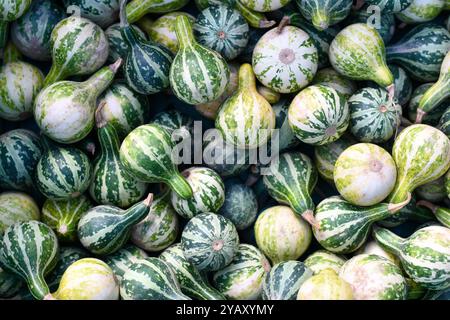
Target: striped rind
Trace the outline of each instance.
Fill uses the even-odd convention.
[[[105,34],[108,40],[109,46],[109,50],[108,61],[112,62],[117,61],[118,58],[124,58],[128,53],[129,49],[129,45],[125,40],[121,32],[121,27],[119,22],[110,26],[105,30]],[[147,39],[145,34],[137,25],[131,25],[137,35],[142,38]]]
[[[193,134],[194,124],[194,120],[189,116],[184,114],[177,110],[170,110],[168,111],[164,111],[159,113],[152,119],[152,123],[156,123],[165,129],[171,134],[172,140],[175,140],[179,136],[172,136],[174,131],[179,130],[186,130],[191,134]],[[177,132],[177,135],[180,133],[185,133],[183,132]]]
[[[381,9],[383,13],[396,13],[402,11],[408,7],[413,1],[414,0],[366,0],[366,3],[372,5],[379,6]]]
[[[339,256],[331,252],[324,250],[318,250],[307,257],[304,261],[305,266],[309,268],[315,274],[317,274],[323,270],[327,269],[331,269],[338,273],[346,261],[346,260],[343,256]]]
[[[139,262],[139,261],[148,257],[147,253],[143,250],[133,245],[126,245],[116,252],[110,255],[104,257],[103,259],[113,271],[114,275],[118,279],[119,283],[122,281],[123,276],[128,269],[129,269],[132,264]]]
[[[40,220],[40,210],[34,199],[25,193],[12,191],[14,192],[8,192],[0,193],[0,235],[6,230],[6,228],[18,222],[24,221],[35,220]]]
[[[319,70],[313,80],[313,84],[327,85],[333,88],[340,94],[347,98],[354,94],[357,89],[357,85],[356,82],[342,76],[336,71],[332,68],[325,68],[320,70]]]
[[[444,7],[446,0],[413,0],[411,4],[406,8],[400,12],[395,15],[402,22],[411,24],[427,22],[432,20],[438,16],[442,11]]]
[[[297,4],[300,11],[304,17],[313,23],[316,28],[320,30],[327,29],[328,26],[336,24],[345,19],[349,14],[351,10],[352,2],[351,0],[296,0]]]
[[[422,123],[431,125],[436,127],[442,131],[447,134],[447,120],[445,120],[450,114],[446,112],[446,111],[450,105],[450,100],[446,100],[425,114],[422,119]],[[431,87],[432,87],[433,83],[426,83],[416,87],[412,94],[407,108],[408,112],[407,116],[410,121],[415,122],[417,115],[417,110],[419,106],[419,103],[425,92]]]
[[[65,7],[75,6],[79,8],[81,17],[83,17],[92,21],[101,27],[106,28],[117,20],[119,13],[119,0],[94,0],[96,1],[88,0],[63,0]]]
[[[254,10],[258,12],[267,12],[274,11],[281,8],[289,3],[292,0],[239,0],[243,5],[250,9]]]
[[[9,1],[2,1],[0,4],[0,20],[5,21],[13,21],[17,19],[25,13],[30,6],[32,2],[32,0],[23,0],[11,1],[7,0]]]
[[[353,300],[353,291],[351,285],[338,276],[338,275],[334,270],[326,269],[314,275],[303,283],[298,292],[297,300]]]

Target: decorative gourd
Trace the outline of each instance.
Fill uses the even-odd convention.
[[[79,149],[89,156],[92,160],[95,156],[98,148],[97,147],[97,142],[94,138],[93,135],[88,135],[87,137],[77,143],[76,142],[73,146]]]
[[[58,81],[63,80],[71,76],[80,75],[88,75],[98,70],[106,62],[109,51],[108,41],[104,32],[101,28],[89,20],[76,16],[71,16],[59,22],[53,30],[51,35],[52,57],[52,66],[45,79],[44,86],[46,87]]]
[[[450,137],[450,108],[447,108],[447,109],[442,115],[439,121],[439,123],[437,127],[440,130],[448,137]],[[438,106],[439,110],[440,109],[442,105],[445,105],[446,107],[446,103],[445,103]],[[433,109],[436,110],[438,109]]]
[[[226,61],[216,52],[201,45],[195,40],[190,19],[182,15],[176,18],[175,24],[175,28],[179,44],[179,50],[173,61],[170,71],[170,82],[171,88],[176,97],[188,104],[194,105],[213,101],[219,98],[225,92],[230,76],[230,72]]]
[[[178,10],[185,6],[190,0],[133,0],[128,3],[126,8],[127,18],[131,23],[135,22],[148,13],[165,13]]]
[[[288,118],[288,111],[291,100],[284,97],[278,102],[272,108],[275,113],[276,119],[276,124],[275,126],[276,130],[271,137],[270,144],[275,140],[273,139],[278,139],[278,147],[280,152],[291,148],[297,146],[300,142],[295,135],[293,131],[290,126]],[[267,151],[271,150],[269,147]]]
[[[122,62],[120,58],[113,64],[101,69],[94,74],[87,80],[83,82],[63,81],[54,83],[40,92],[35,101],[34,111],[35,119],[42,132],[53,140],[62,143],[72,143],[80,141],[87,136],[94,126],[94,116],[96,105],[96,100],[112,81]]]
[[[446,134],[445,125],[446,122],[445,117],[446,111],[450,105],[450,100],[446,100],[440,104],[427,113],[422,117],[422,123],[431,125],[432,126],[436,126],[439,124],[438,128],[442,130]],[[417,86],[413,92],[410,100],[408,106],[408,114],[407,116],[410,121],[415,122],[417,115],[417,110],[419,106],[420,101],[426,91],[433,86],[433,83],[427,83]]]
[[[276,104],[280,101],[281,97],[281,95],[273,90],[264,86],[260,85],[258,85],[257,88],[258,93],[264,97],[271,105]]]
[[[376,241],[384,248],[395,255],[400,259],[403,269],[409,277],[417,283],[431,290],[440,290],[448,288],[450,284],[450,229],[442,226],[428,226],[415,232],[408,238],[404,239],[396,235],[392,232],[383,228],[375,228],[373,234]]]
[[[269,12],[274,11],[281,8],[289,3],[292,0],[239,0],[243,5],[249,8],[258,12]]]
[[[317,171],[309,157],[299,152],[284,153],[272,160],[270,165],[263,177],[264,185],[271,196],[280,203],[288,205],[292,208],[295,213],[299,215],[311,224],[315,223],[313,216],[314,204],[311,195],[317,183],[318,177]]]
[[[288,117],[290,126],[295,134],[302,142],[314,145],[320,145],[330,143],[339,139],[346,130],[349,124],[350,116],[348,105],[346,99],[331,87],[324,85],[312,85],[300,92],[293,100],[289,108]]]
[[[351,285],[338,276],[335,270],[329,269],[325,269],[314,275],[303,283],[300,288],[297,295],[297,300],[353,300],[353,291]]]
[[[21,279],[15,275],[11,273],[4,270],[0,267],[0,298],[4,299],[12,297],[19,292],[23,285],[23,283]]]
[[[406,8],[400,12],[395,15],[401,22],[412,24],[417,23],[421,23],[433,20],[435,18],[441,13],[444,7],[446,0],[413,0],[411,4]]]
[[[401,106],[407,105],[412,95],[413,87],[412,81],[405,70],[397,65],[389,64],[389,68],[394,76],[394,82],[395,90],[394,99],[397,100],[398,104]]]
[[[338,93],[342,95],[347,99],[351,97],[357,90],[357,86],[356,82],[342,76],[336,71],[332,68],[325,68],[320,70],[319,70],[313,80],[312,84],[326,85],[331,87],[335,89]]]
[[[81,17],[91,20],[102,28],[106,28],[116,21],[118,17],[119,13],[119,0],[63,0],[64,5],[68,8],[73,7],[77,7],[80,13]]]
[[[189,297],[201,300],[225,300],[225,297],[208,283],[193,264],[188,261],[184,255],[181,245],[178,243],[164,250],[159,257],[162,260],[167,263],[175,274],[183,293]]]
[[[5,49],[5,56],[3,60],[4,64],[0,68],[0,118],[10,121],[19,121],[24,120],[32,116],[32,111],[34,100],[43,86],[43,74],[38,68],[28,63],[19,60],[20,53],[18,57],[13,54],[9,54],[9,51],[16,50],[11,43]]]
[[[122,210],[116,207],[110,206],[96,206],[87,211],[81,218],[78,224],[78,237],[83,246],[91,252],[97,255],[106,255],[114,253],[122,247],[128,240],[130,236],[132,226],[139,222],[147,216],[153,199],[153,194],[149,194],[145,200],[137,203],[127,210]]]
[[[328,269],[334,270],[337,274],[346,261],[346,260],[343,256],[339,256],[333,253],[329,252],[325,250],[318,250],[307,257],[304,261],[305,266],[312,270],[313,274],[317,274],[323,270]]]
[[[419,198],[425,200],[433,202],[440,202],[444,200],[447,196],[445,188],[445,180],[444,176],[416,188],[415,192]]]
[[[8,192],[0,193],[0,235],[10,226],[18,222],[33,220],[40,220],[40,211],[34,199],[25,193],[12,191]]]
[[[118,58],[127,56],[129,50],[129,46],[122,35],[120,22],[112,25],[105,30],[105,34],[108,40],[109,46],[109,50],[108,61],[113,62],[117,60]],[[136,25],[131,26],[134,30],[136,35],[145,40],[147,38],[144,32]]]
[[[410,198],[403,202],[398,204],[386,203],[382,203],[368,207],[359,207],[352,204],[337,196],[332,196],[320,202],[315,211],[315,219],[317,222],[317,227],[313,225],[313,232],[316,239],[326,250],[340,254],[344,254],[354,252],[364,244],[369,234],[370,229],[373,223],[385,219],[402,208],[409,202]]]
[[[413,281],[413,280],[409,278],[405,278],[407,285],[408,289],[407,290],[407,295],[406,300],[421,300],[425,295],[428,291],[427,289]]]
[[[389,43],[394,35],[396,29],[395,16],[393,13],[388,13],[383,8],[379,14],[376,7],[370,7],[370,4],[368,4],[357,11],[353,11],[350,13],[349,22],[354,23],[372,23],[376,28],[382,38],[384,43],[387,44]],[[374,17],[376,17],[376,23],[374,23]]]
[[[275,264],[265,278],[262,289],[262,300],[295,300],[300,287],[306,280],[312,276],[312,271],[301,262],[297,261],[286,261]]]
[[[113,272],[119,283],[121,282],[125,273],[133,264],[138,262],[148,257],[147,253],[141,249],[133,245],[125,245],[124,247],[114,253],[103,258],[103,259],[113,271]]]
[[[251,9],[241,3],[241,1],[233,1],[235,7],[247,21],[250,27],[261,29],[262,28],[269,28],[273,26],[276,22],[273,20],[268,20],[266,16],[262,13]],[[219,1],[219,4],[222,4],[223,1]],[[207,0],[210,1],[215,1],[213,0]]]
[[[226,218],[213,213],[202,213],[189,220],[184,229],[181,236],[181,247],[186,258],[200,271],[216,271],[225,267],[231,263],[238,249],[239,239],[236,229],[232,222]]]
[[[52,271],[56,264],[58,259],[58,244],[57,239],[53,231],[46,225],[37,221],[27,221],[25,222],[19,222],[7,228],[0,243],[0,263],[7,271],[11,272],[20,277],[26,282],[30,291],[35,298],[41,300],[48,297],[50,293],[44,277]]]
[[[152,123],[159,125],[168,131],[172,135],[177,130],[182,134],[186,133],[193,134],[194,124],[194,120],[190,117],[184,114],[177,110],[170,110],[168,111],[164,111],[159,113],[153,118]],[[177,134],[171,138],[178,138]]]
[[[225,141],[241,149],[254,149],[266,143],[272,134],[272,131],[275,127],[275,114],[269,102],[257,92],[255,78],[252,68],[250,64],[242,64],[239,70],[239,86],[237,91],[223,103],[216,118],[215,125],[223,136]]]
[[[260,250],[271,260],[273,265],[283,261],[294,260],[298,259],[306,250],[310,244],[312,235],[310,226],[291,209],[285,206],[275,206],[264,210],[257,218],[254,228],[256,242]]]
[[[355,252],[355,255],[364,254],[372,254],[380,256],[385,258],[396,264],[400,269],[401,267],[400,260],[393,254],[387,251],[376,242],[376,241],[372,240],[365,243],[360,249]]]
[[[352,0],[339,0],[334,2],[330,2],[325,0],[296,0],[299,9],[302,14],[307,20],[311,21],[315,28],[319,30],[323,30],[327,29],[330,25],[334,25],[345,19],[349,14],[351,10],[352,4]]]
[[[222,5],[231,6],[229,7],[234,6],[237,1],[235,0],[194,0],[195,4],[200,11],[205,9],[209,7],[210,6],[222,4]]]
[[[181,292],[180,285],[174,273],[169,264],[160,259],[154,257],[143,259],[131,265],[127,271],[126,271],[120,284],[120,295],[125,300],[189,300],[191,299]]]
[[[436,179],[445,174],[450,167],[450,140],[439,130],[427,125],[417,124],[408,127],[402,131],[395,141],[392,151],[393,158],[397,166],[398,175],[395,188],[387,200],[392,203],[398,203],[404,201],[409,193],[419,186]]]
[[[351,285],[353,294],[355,300],[405,300],[407,293],[407,285],[405,280],[399,267],[387,259],[377,255],[361,254],[352,258],[345,263],[338,276]]]
[[[412,29],[407,33],[396,43],[387,47],[386,52],[387,59],[389,63],[396,63],[405,69],[409,75],[417,80],[424,82],[436,81],[438,79],[441,65],[444,58],[450,48],[450,34],[445,27],[434,24],[420,24]]]
[[[82,214],[89,210],[93,206],[90,200],[86,196],[82,195],[81,196],[73,199],[63,200],[55,200],[47,199],[44,204],[42,210],[42,221],[54,230],[55,233],[59,240],[65,242],[73,242],[77,240],[77,226]]]
[[[0,8],[2,9],[0,13],[0,50],[5,46],[8,36],[8,23],[15,20],[19,18],[27,11],[31,4],[33,0],[2,0],[0,3]]]
[[[450,228],[450,209],[436,205],[428,201],[422,200],[418,202],[418,205],[421,206],[426,207],[431,210],[436,217],[439,222],[448,228]]]
[[[260,38],[253,51],[252,65],[256,76],[261,83],[279,93],[292,93],[297,92],[309,84],[313,79],[318,67],[318,52],[311,37],[307,33],[301,29],[293,26],[286,26],[290,19],[285,16],[278,27],[271,30],[266,33]]]
[[[414,0],[365,0],[365,3],[376,6],[380,7],[384,13],[397,13],[402,11],[408,7],[413,1]]]

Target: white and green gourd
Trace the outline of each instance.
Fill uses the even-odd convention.
[[[406,9],[413,1],[414,0],[365,0],[364,2],[367,4],[377,6],[381,8],[383,12],[390,13],[397,13],[402,11]]]
[[[22,192],[12,191],[0,193],[0,236],[10,226],[18,222],[26,221],[35,220],[39,221],[41,216],[40,210],[36,202],[33,198],[26,194]]]
[[[104,29],[108,27],[116,21],[119,15],[119,8],[120,0],[63,0],[65,7],[69,9],[72,7],[77,7],[79,11],[81,17],[85,18],[90,20],[99,26]]]
[[[321,30],[325,30],[330,26],[338,23],[345,19],[350,13],[352,5],[352,0],[340,0],[336,1],[322,0],[297,0],[296,2],[300,11],[304,17],[308,20],[312,22],[316,29]]]
[[[186,133],[193,134],[194,126],[194,120],[189,116],[175,109],[173,110],[163,111],[155,115],[153,119],[152,118],[152,123],[157,124],[161,126],[167,130],[171,135],[173,139],[177,139],[179,134],[184,134]]]
[[[446,0],[413,0],[411,4],[406,8],[400,12],[396,14],[397,18],[404,23],[410,24],[414,24],[427,22],[432,20],[436,18],[443,10],[446,2]]]
[[[396,264],[399,268],[401,268],[401,264],[399,259],[393,254],[384,249],[377,241],[373,240],[369,241],[367,241],[362,247],[355,252],[355,255],[364,254],[372,254],[380,256],[385,258]]]
[[[239,0],[243,5],[250,9],[254,10],[258,12],[269,12],[277,10],[287,5],[291,0]]]
[[[187,4],[190,0],[131,0],[127,5],[126,9],[127,15],[127,19],[132,23],[138,20],[144,16],[149,13],[166,13],[179,10]]]
[[[108,40],[109,46],[109,50],[108,61],[112,62],[116,61],[119,57],[126,57],[129,50],[129,45],[125,40],[121,32],[121,27],[120,23],[115,23],[109,27],[105,30],[105,34]],[[146,34],[139,27],[135,25],[130,25],[134,30],[136,35],[145,40],[147,39]]]
[[[442,131],[448,135],[447,130],[447,118],[450,114],[446,112],[450,104],[450,100],[447,99],[425,114],[422,118],[421,123],[430,125],[438,128]],[[421,99],[427,90],[433,86],[433,83],[426,83],[420,85],[416,87],[411,96],[411,98],[407,106],[407,119],[414,123],[417,118],[417,111]]]
[[[358,87],[355,81],[344,77],[332,68],[325,68],[318,71],[315,76],[313,80],[312,84],[326,85],[331,87],[335,89],[338,93],[342,95],[347,99],[351,97],[357,90]]]
[[[368,23],[375,27],[379,33],[383,40],[386,45],[392,40],[396,30],[395,14],[387,12],[383,9],[379,12],[380,7],[367,5],[358,10],[352,10],[346,23],[348,24],[355,23]]]
[[[298,292],[297,300],[353,300],[353,290],[349,283],[339,277],[337,273],[331,269],[324,269],[305,281],[301,286]]]
[[[3,49],[6,44],[8,37],[9,25],[8,27],[9,22],[16,20],[22,16],[29,8],[33,0],[17,0],[13,1],[7,0],[2,0],[0,3],[0,49]]]
[[[324,250],[318,250],[308,256],[304,261],[305,266],[312,270],[313,274],[317,274],[323,270],[327,269],[331,269],[338,273],[346,261],[347,259],[343,256],[337,255],[331,252]]]
[[[120,249],[114,253],[107,256],[103,257],[103,261],[107,263],[107,264],[112,270],[119,283],[121,282],[126,271],[135,263],[139,262],[139,261],[148,257],[147,253],[143,250],[131,244],[127,244]]]

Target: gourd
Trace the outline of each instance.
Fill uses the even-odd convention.
[[[222,104],[215,121],[215,126],[221,133],[226,142],[240,149],[253,149],[266,143],[272,134],[272,131],[275,127],[275,114],[270,104],[256,91],[256,80],[252,68],[250,64],[242,64],[239,70],[239,86],[237,91]]]
[[[250,9],[254,10],[258,12],[269,12],[274,11],[283,7],[288,4],[291,0],[268,0],[270,1],[262,0],[239,0],[242,4]]]
[[[148,257],[147,253],[143,250],[133,245],[129,244],[123,247],[114,253],[106,256],[103,259],[113,271],[113,272],[119,283],[121,282],[126,271],[135,263],[139,262],[139,261]]]
[[[440,290],[448,288],[450,283],[450,229],[442,226],[429,226],[415,231],[410,237],[404,239],[396,235],[392,232],[383,228],[375,228],[373,234],[376,241],[384,248],[388,251],[394,254],[400,259],[403,269],[412,280],[421,285],[431,290]]]
[[[81,218],[78,224],[78,237],[82,245],[91,252],[97,255],[106,255],[114,253],[122,247],[128,240],[130,236],[132,226],[139,222],[147,216],[153,199],[151,192],[145,200],[137,203],[125,211],[116,207],[103,205],[94,207],[87,211]]]
[[[338,274],[341,268],[347,260],[344,256],[337,255],[331,252],[324,250],[318,250],[308,256],[304,261],[305,266],[311,270],[313,274],[317,274],[325,269],[329,269],[333,270]]]
[[[353,295],[355,300],[405,300],[407,293],[407,285],[405,280],[399,267],[387,259],[376,255],[362,254],[353,257],[344,264],[338,276],[352,286]]]
[[[390,13],[397,13],[402,11],[406,9],[413,1],[414,0],[365,0],[365,3],[372,5],[377,6],[381,8],[383,12]]]
[[[380,7],[371,7],[369,3],[357,11],[350,11],[349,22],[354,23],[372,23],[376,28],[382,38],[384,43],[387,44],[389,43],[394,35],[396,29],[395,16],[393,13],[386,12],[385,10]],[[378,9],[382,9],[380,13],[378,13]],[[376,23],[374,18],[376,17]]]
[[[347,99],[351,97],[357,90],[357,86],[356,82],[342,76],[336,71],[332,68],[326,68],[319,70],[313,80],[312,84],[317,84],[330,86]]]
[[[235,7],[247,21],[249,25],[250,26],[254,28],[260,29],[269,28],[273,26],[276,22],[273,20],[268,20],[265,14],[256,11],[249,8],[241,3],[241,1],[233,1]]]
[[[318,65],[318,52],[311,37],[307,33],[301,29],[293,26],[285,26],[289,21],[289,17],[285,17],[277,28],[270,30],[261,37],[254,48],[252,60],[252,65],[256,76],[263,85],[280,93],[292,93],[297,92],[308,85],[312,80],[317,71]]]
[[[272,108],[275,113],[276,119],[275,131],[271,137],[270,144],[276,139],[278,139],[278,145],[279,151],[283,151],[299,145],[300,143],[290,126],[288,118],[288,112],[290,103],[290,99],[280,97],[280,101],[273,105]],[[270,150],[270,148],[267,149]]]
[[[177,110],[171,110],[167,111],[163,111],[159,113],[153,118],[152,123],[157,124],[161,126],[165,129],[172,135],[173,135],[175,131],[179,131],[182,133],[181,131],[186,131],[190,134],[193,134],[194,125],[194,121],[191,117],[184,114]]]
[[[41,300],[49,297],[50,292],[48,286],[44,280],[44,276],[48,275],[53,269],[57,263],[59,250],[56,236],[50,227],[38,221],[27,221],[14,224],[7,228],[0,243],[0,264],[7,270],[22,278],[26,282],[28,287],[34,298]]]
[[[442,115],[439,121],[437,128],[443,132],[448,137],[450,137],[450,113],[450,109],[447,109]],[[441,106],[446,106],[446,103],[439,105],[438,107],[440,110]]]
[[[316,239],[325,249],[334,253],[343,254],[354,252],[364,244],[369,234],[370,228],[373,223],[385,219],[402,208],[409,202],[410,198],[403,202],[398,204],[386,203],[382,203],[368,207],[362,207],[356,206],[346,201],[338,196],[332,196],[320,202],[315,211],[315,219],[317,222],[317,226],[313,226],[313,233]]]
[[[20,60],[20,53],[17,57],[9,52],[16,49],[9,43],[5,49],[5,56],[3,60],[4,64],[0,68],[0,118],[10,121],[20,121],[25,120],[32,116],[32,111],[34,100],[43,86],[43,74],[38,68],[26,62]]]
[[[46,199],[42,208],[42,221],[51,228],[53,229],[59,241],[64,242],[75,242],[77,239],[77,227],[79,220],[84,213],[94,206],[87,196],[82,195],[76,198],[65,200],[56,200]]]
[[[421,123],[428,124],[432,126],[436,126],[446,134],[446,111],[450,105],[448,100],[444,101],[423,116]],[[433,83],[426,83],[420,85],[416,87],[412,94],[411,98],[408,105],[408,114],[407,116],[410,121],[415,122],[417,117],[417,110],[419,106],[420,101],[426,91],[433,86]]]
[[[189,219],[201,213],[208,212],[216,213],[224,203],[225,197],[225,186],[220,176],[211,169],[203,167],[194,167],[185,170],[181,173],[189,184],[193,192],[193,197],[188,199],[184,199],[172,191],[171,198],[171,202],[173,207],[178,214],[187,219]]]
[[[379,203],[385,199],[393,189],[396,182],[397,174],[396,164],[389,153],[382,148],[374,144],[364,143],[360,143],[349,147],[340,155],[335,164],[333,176],[336,188],[344,199],[355,205],[364,206],[370,206]]]
[[[262,289],[262,300],[295,300],[299,289],[306,280],[312,276],[312,271],[301,262],[297,261],[285,261],[274,265],[268,273],[265,278]]]
[[[23,283],[20,278],[13,274],[4,270],[0,267],[0,298],[4,299],[12,297],[19,292],[23,285]]]
[[[280,203],[289,205],[296,214],[299,215],[311,224],[314,224],[313,213],[315,207],[311,195],[317,183],[318,176],[317,171],[309,157],[299,152],[282,153],[279,157],[274,158],[263,177],[264,185],[271,196]]]
[[[8,37],[8,22],[11,22],[19,18],[27,11],[31,4],[33,0],[16,0],[12,1],[8,0],[2,0],[0,4],[1,9],[0,18],[0,49],[4,48]]]
[[[121,9],[120,20],[122,37],[128,45],[128,50],[123,68],[123,72],[128,85],[136,92],[147,95],[157,93],[169,87],[169,72],[173,57],[171,52],[166,47],[150,41],[146,41],[137,35],[134,29],[128,23],[125,10],[126,0],[121,0]]]
[[[28,195],[21,192],[12,191],[0,193],[0,235],[10,226],[18,222],[34,220],[40,220],[40,210],[34,199]]]
[[[230,72],[226,61],[216,52],[201,45],[195,40],[191,24],[189,20],[186,16],[177,16],[175,23],[175,28],[179,44],[179,49],[177,54],[174,59],[170,69],[170,84],[172,91],[179,99],[188,104],[195,105],[210,102],[216,100],[225,92],[230,76]]]
[[[128,3],[126,8],[127,18],[131,23],[137,21],[142,17],[148,13],[164,13],[178,10],[185,6],[190,0],[133,0]]]
[[[186,180],[178,171],[174,163],[172,162],[171,153],[175,145],[172,141],[169,132],[158,124],[147,124],[139,127],[133,130],[124,140],[120,148],[120,159],[123,166],[136,178],[141,181],[152,183],[161,182],[167,183],[170,187],[173,190],[184,199],[188,199],[193,196],[192,189]]]
[[[416,188],[415,192],[417,196],[421,199],[433,202],[440,202],[444,200],[447,196],[445,188],[445,179],[443,175],[441,177]]]
[[[400,268],[401,268],[400,260],[393,254],[387,251],[382,247],[376,242],[376,241],[373,240],[366,242],[360,249],[355,252],[355,255],[364,254],[372,254],[380,256],[385,258],[389,260],[395,264]]]
[[[107,60],[109,48],[108,41],[104,32],[101,28],[89,20],[76,16],[72,16],[62,20],[56,25],[51,34],[52,60],[52,66],[44,81],[44,88],[54,83],[76,75],[88,75],[98,70]]]
[[[315,28],[319,30],[323,30],[327,29],[331,25],[336,24],[345,19],[349,14],[351,10],[352,1],[348,0],[340,0],[335,2],[331,2],[322,0],[296,0],[299,9],[302,14],[307,20],[311,21]]]
[[[131,265],[127,271],[126,271],[120,284],[120,295],[125,300],[191,300],[187,296],[182,293],[177,279],[169,264],[158,258],[145,258]]]
[[[450,228],[450,209],[436,205],[430,202],[425,200],[418,201],[418,205],[421,206],[425,207],[431,210],[436,217],[437,220],[443,225],[448,228]]]
[[[349,124],[350,116],[347,100],[334,89],[328,86],[322,85],[312,85],[300,92],[293,100],[289,108],[288,115],[289,123],[294,133],[302,142],[314,145],[320,145],[330,143],[339,139],[346,130]]]
[[[105,30],[105,34],[108,40],[109,48],[108,61],[113,62],[117,60],[118,58],[127,56],[129,49],[129,45],[125,40],[121,32],[121,27],[120,22],[112,25]],[[135,25],[130,25],[134,30],[136,35],[145,40],[147,38],[144,32],[139,27]]]
[[[276,104],[280,101],[281,97],[281,95],[273,90],[264,86],[260,85],[258,85],[257,88],[258,93],[266,99],[271,105]]]
[[[310,244],[312,235],[310,226],[291,209],[285,206],[274,206],[263,211],[258,217],[254,226],[255,239],[259,249],[270,259],[273,265],[285,261],[298,259],[306,250]]]
[[[419,0],[413,0],[411,4],[406,8],[400,12],[395,15],[402,22],[411,24],[416,23],[421,23],[433,20],[435,18],[441,13],[444,7],[445,0],[433,0],[429,1]]]
[[[183,293],[189,297],[201,300],[225,300],[225,297],[208,283],[193,264],[188,261],[185,256],[179,242],[163,251],[159,257],[162,260],[167,263],[175,274]]]
[[[225,267],[231,263],[238,249],[239,239],[236,229],[232,222],[226,218],[213,213],[202,213],[189,220],[184,229],[181,235],[181,247],[186,258],[200,271],[216,271]]]
[[[389,68],[394,76],[394,81],[395,91],[394,98],[400,106],[405,106],[410,100],[412,94],[413,88],[412,81],[406,71],[402,68],[396,65],[388,64]]]
[[[96,100],[100,95],[111,83],[122,62],[120,58],[114,64],[104,67],[95,73],[87,80],[83,82],[65,81],[57,82],[47,87],[40,92],[35,101],[34,112],[36,122],[43,133],[55,141],[68,144],[80,141],[88,135],[94,126],[94,116],[96,105]]]
[[[80,13],[81,17],[88,19],[92,21],[99,26],[104,29],[114,23],[118,17],[119,13],[119,0],[63,0],[65,7],[69,8],[75,6],[77,7]]]
[[[325,269],[314,275],[303,283],[300,288],[297,295],[297,300],[353,300],[353,291],[351,286],[347,282],[340,278],[334,270],[330,269]]]

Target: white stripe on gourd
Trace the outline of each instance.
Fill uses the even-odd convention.
[[[133,264],[139,261],[148,257],[147,253],[143,250],[133,245],[129,244],[121,248],[121,249],[114,253],[104,257],[103,259],[113,271],[114,275],[118,279],[119,283],[121,282],[125,273],[130,267]]]
[[[40,220],[40,210],[33,198],[26,194],[21,192],[9,191],[11,192],[6,192],[0,193],[0,235],[10,226],[18,222],[24,221],[35,220]]]
[[[112,62],[116,61],[119,57],[126,57],[129,49],[129,46],[122,35],[120,23],[117,23],[112,25],[105,30],[105,34],[108,40],[109,46],[109,50],[108,61]],[[143,39],[147,39],[145,34],[139,27],[135,25],[131,25],[135,32],[137,36],[141,37]]]
[[[336,71],[332,68],[326,68],[319,70],[313,80],[312,84],[316,84],[325,85],[329,86],[335,89],[339,94],[343,95],[347,99],[355,93],[357,89],[357,85],[356,82],[342,76]]]
[[[258,12],[269,12],[274,11],[283,7],[288,4],[291,0],[237,0],[239,1],[245,6],[249,8]]]
[[[137,0],[133,0],[128,3],[126,8],[127,18],[131,23],[137,21],[142,17],[149,13],[165,13],[178,10],[185,6],[190,0]]]
[[[0,4],[0,49],[3,49],[6,43],[8,36],[8,22],[11,22],[19,18],[27,11],[31,4],[33,0],[17,0],[15,1],[2,1]]]
[[[300,11],[306,19],[312,22],[316,29],[321,30],[326,30],[329,26],[334,25],[345,19],[349,14],[351,10],[352,4],[352,0],[335,0],[337,1],[329,0],[296,0],[297,4]]]
[[[446,0],[413,0],[411,4],[406,8],[400,12],[395,15],[401,21],[405,23],[413,24],[427,22],[432,20],[437,17],[441,13],[444,8]]]
[[[119,9],[119,0],[63,0],[65,7],[77,6],[80,12],[81,17],[88,19],[92,21],[104,29],[114,23],[118,17]]]

